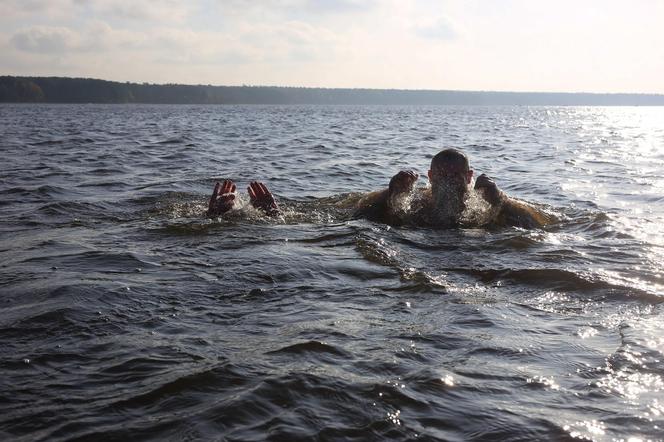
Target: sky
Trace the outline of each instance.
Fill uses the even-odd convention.
[[[136,82],[235,85],[519,91],[664,93],[664,1],[653,0],[277,0],[0,0],[0,75],[69,76]]]

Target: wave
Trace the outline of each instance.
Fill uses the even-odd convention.
[[[56,197],[71,194],[71,190],[66,188],[54,185],[40,185],[35,187],[31,186],[27,186],[13,187],[3,190],[3,193],[11,195],[16,195],[24,197],[39,197],[43,198],[50,197]],[[16,200],[20,202],[22,200]]]
[[[49,216],[65,216],[69,218],[77,216],[104,217],[108,217],[108,214],[118,210],[116,206],[111,203],[105,202],[66,201],[48,203],[40,206],[37,210],[38,214]]]
[[[76,269],[76,271],[108,273],[134,273],[138,268],[159,266],[159,264],[137,253],[123,252],[113,252],[105,250],[93,250],[71,253],[60,253],[35,256],[31,254],[24,258],[17,261],[23,264],[29,264],[33,265],[41,263],[56,264],[56,268],[61,269]]]
[[[340,348],[323,342],[315,341],[308,341],[295,344],[292,344],[276,350],[269,351],[268,354],[277,355],[295,355],[299,356],[310,355],[317,355],[344,358],[349,358],[351,355]]]

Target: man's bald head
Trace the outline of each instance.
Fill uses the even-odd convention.
[[[456,169],[463,172],[469,172],[469,162],[467,156],[459,150],[452,148],[447,149],[443,150],[437,154],[432,159],[430,168],[434,171],[444,169]]]
[[[473,172],[469,167],[469,162],[467,156],[457,149],[449,148],[440,152],[433,157],[431,161],[431,167],[428,174],[432,186],[437,187],[441,185],[462,181],[467,185],[472,181]],[[464,193],[468,189],[461,189]]]

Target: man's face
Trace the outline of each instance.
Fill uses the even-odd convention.
[[[465,199],[472,176],[473,172],[457,165],[444,165],[443,167],[437,168],[429,171],[429,179],[431,183],[432,193],[432,204],[431,208],[433,219],[442,225],[453,225],[458,222],[459,218],[465,209]]]
[[[471,170],[467,170],[462,166],[454,164],[448,164],[435,169],[429,170],[428,175],[433,189],[445,189],[449,191],[454,191],[465,194],[472,179],[473,171]]]

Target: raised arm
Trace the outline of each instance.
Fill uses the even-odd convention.
[[[493,180],[485,174],[481,174],[476,180],[475,185],[475,190],[491,205],[492,209],[491,224],[506,226],[520,227],[529,229],[541,227],[555,222],[555,218],[532,205],[526,202],[512,198],[499,189]]]
[[[209,217],[214,217],[219,216],[231,210],[234,206],[236,195],[236,185],[230,180],[226,180],[222,182],[224,183],[216,182],[213,192],[209,201],[207,215]]]
[[[274,197],[269,190],[266,185],[260,182],[255,181],[250,183],[247,190],[250,198],[250,202],[253,207],[264,212],[269,216],[275,216],[280,214],[280,210]]]
[[[371,192],[363,197],[357,204],[354,216],[366,218],[374,221],[383,222],[389,224],[400,224],[403,220],[402,207],[400,206],[408,195],[413,189],[415,183],[419,177],[417,173],[413,171],[400,171],[390,179],[388,188],[380,191]]]

